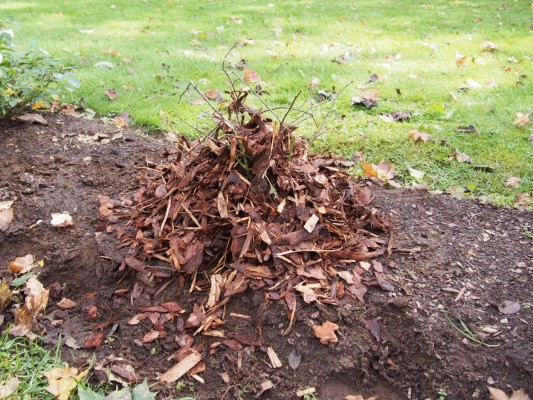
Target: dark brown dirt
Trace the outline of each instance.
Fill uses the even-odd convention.
[[[201,399],[256,399],[261,382],[270,380],[275,386],[258,397],[265,399],[295,399],[297,389],[314,386],[319,400],[342,399],[351,394],[378,395],[380,399],[436,399],[441,388],[447,392],[447,399],[488,399],[487,382],[508,391],[522,387],[533,394],[533,315],[532,304],[533,240],[524,234],[524,225],[533,226],[532,212],[486,206],[472,201],[408,190],[384,190],[374,186],[375,204],[392,217],[395,226],[396,248],[390,261],[397,263],[386,274],[397,290],[392,293],[371,289],[366,304],[348,304],[340,307],[307,305],[300,301],[296,325],[283,337],[289,322],[283,305],[265,302],[261,293],[249,290],[227,304],[225,325],[220,328],[229,336],[237,334],[255,341],[259,339],[258,325],[262,326],[263,346],[245,346],[239,352],[220,345],[211,353],[208,345],[222,339],[197,335],[194,342],[203,346],[205,385],[186,377],[187,384],[178,391],[173,387],[154,387],[161,392],[158,398],[170,399],[188,395]],[[114,131],[112,127],[64,115],[46,114],[49,126],[28,126],[8,122],[0,125],[0,200],[14,200],[15,220],[0,237],[0,276],[6,275],[9,260],[31,253],[46,263],[40,279],[47,286],[59,281],[63,291],[51,301],[41,322],[48,330],[43,342],[53,345],[60,337],[74,337],[81,349],[63,348],[63,357],[74,365],[85,367],[94,352],[83,349],[84,341],[100,328],[107,338],[95,354],[98,361],[112,355],[126,359],[134,367],[138,378],[152,380],[175,363],[166,359],[178,349],[176,323],[164,325],[168,336],[159,341],[139,346],[134,343],[150,329],[148,320],[136,326],[126,325],[136,306],[176,301],[188,311],[203,294],[178,293],[173,284],[156,296],[142,297],[132,306],[129,294],[116,294],[117,289],[131,289],[131,280],[117,272],[123,257],[97,215],[97,194],[118,198],[134,188],[138,168],[148,160],[158,162],[169,143],[160,138],[144,138],[129,132],[106,144],[80,142],[77,136]],[[324,346],[315,337],[310,326],[329,320],[339,324],[339,344]],[[74,228],[60,229],[50,226],[50,213],[67,211],[74,217]],[[446,315],[458,326],[462,320],[477,337],[496,348],[470,342],[449,324]],[[497,307],[504,299],[521,304],[520,312],[504,316]],[[265,349],[272,346],[284,365],[278,369],[271,369]],[[367,320],[379,318],[381,336],[378,342],[365,327]],[[76,308],[65,312],[54,305],[63,295],[79,303]],[[302,363],[295,371],[288,367],[288,354],[296,348],[302,356]],[[84,309],[89,305],[97,305],[99,316],[91,320]],[[219,374],[227,371],[231,381],[226,385]],[[230,313],[247,314],[251,319],[230,317]],[[498,333],[483,332],[485,326],[492,326]]]

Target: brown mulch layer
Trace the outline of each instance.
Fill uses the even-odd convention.
[[[448,393],[447,399],[488,399],[487,383],[505,390],[522,387],[533,393],[532,308],[533,241],[524,234],[524,225],[533,226],[532,212],[491,207],[471,201],[407,190],[388,191],[372,186],[373,204],[392,220],[395,240],[392,255],[384,264],[388,281],[396,289],[391,293],[371,285],[363,303],[356,301],[334,307],[302,302],[291,328],[285,303],[265,300],[262,292],[248,289],[227,303],[223,328],[228,338],[196,335],[193,340],[199,345],[206,367],[202,384],[188,377],[182,379],[195,383],[177,392],[174,386],[156,386],[162,399],[194,394],[198,399],[255,398],[266,379],[274,386],[259,396],[266,399],[296,398],[296,390],[314,385],[318,399],[342,399],[348,394],[377,395],[388,399],[435,398],[440,387]],[[0,200],[14,200],[15,220],[0,237],[0,274],[7,275],[7,262],[30,252],[46,263],[40,279],[47,286],[59,281],[61,293],[55,293],[40,323],[48,330],[44,342],[54,345],[60,336],[73,339],[81,348],[64,347],[63,356],[77,366],[84,367],[94,352],[101,363],[120,371],[118,357],[134,367],[136,378],[152,380],[176,363],[170,358],[187,338],[181,335],[179,324],[165,325],[166,336],[148,344],[141,341],[153,324],[148,318],[137,325],[127,324],[138,312],[135,307],[176,301],[189,313],[204,300],[211,287],[189,293],[189,285],[170,284],[160,292],[141,292],[133,306],[130,298],[137,279],[119,270],[127,251],[116,251],[115,235],[107,234],[108,223],[97,218],[99,194],[114,199],[125,197],[137,188],[138,167],[146,167],[146,157],[157,165],[169,144],[157,139],[144,139],[130,133],[104,144],[77,140],[80,135],[89,136],[114,129],[97,123],[62,115],[46,114],[49,126],[27,126],[9,122],[0,125]],[[311,327],[329,320],[339,325],[337,344],[321,345]],[[50,225],[50,213],[70,211],[76,226],[60,230]],[[460,325],[462,320],[480,341],[498,347],[490,347],[469,341],[450,324]],[[97,350],[84,350],[85,341],[101,331],[106,339]],[[504,300],[520,303],[520,311],[507,315],[498,310]],[[60,311],[54,304],[64,296],[78,302],[77,308]],[[272,369],[266,350],[271,346],[283,365]],[[293,371],[287,359],[294,350],[301,356],[301,364]],[[98,309],[95,319],[86,311],[93,305]],[[258,326],[262,326],[262,340],[259,344]]]

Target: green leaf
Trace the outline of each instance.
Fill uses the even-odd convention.
[[[83,388],[80,386],[78,386],[78,395],[80,400],[104,400],[104,395],[94,392],[92,389],[88,388]]]
[[[22,286],[24,284],[33,276],[34,276],[34,272],[31,272],[31,271],[17,278],[12,281],[11,286],[16,287]]]
[[[137,385],[132,391],[132,400],[155,400],[155,398],[158,392],[150,392],[149,388],[147,384],[147,380],[145,379],[142,384]]]
[[[106,396],[104,400],[132,400],[132,394],[129,388],[125,387],[127,388],[120,389],[122,390],[115,391]]]

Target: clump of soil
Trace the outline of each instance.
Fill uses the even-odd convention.
[[[389,399],[410,399],[436,398],[438,389],[445,389],[449,399],[488,399],[487,384],[509,391],[521,387],[533,393],[532,311],[530,306],[533,289],[533,240],[523,233],[526,225],[533,226],[532,212],[500,208],[406,189],[391,191],[372,186],[373,204],[393,221],[395,242],[391,257],[384,262],[388,281],[396,289],[389,293],[378,287],[370,287],[363,303],[356,301],[333,307],[301,302],[291,328],[285,303],[266,301],[261,292],[248,289],[225,304],[224,324],[218,327],[226,337],[194,335],[194,341],[206,365],[202,384],[187,376],[181,379],[192,383],[181,387],[159,385],[160,399],[192,395],[199,399],[242,398],[295,399],[298,388],[315,387],[318,399],[342,399],[349,394],[376,395]],[[97,218],[99,194],[114,199],[124,198],[137,187],[139,168],[158,166],[167,147],[172,154],[172,146],[157,138],[146,139],[128,132],[109,142],[77,140],[114,130],[97,123],[60,114],[47,114],[48,127],[5,122],[0,127],[0,200],[13,200],[15,219],[6,232],[0,232],[0,273],[6,274],[9,261],[29,253],[46,262],[39,279],[47,286],[59,282],[41,324],[47,329],[43,341],[51,345],[69,338],[69,347],[64,343],[63,356],[76,366],[84,368],[94,352],[100,363],[94,379],[102,378],[108,368],[120,376],[121,366],[131,365],[135,372],[133,379],[151,381],[176,363],[171,357],[188,339],[181,314],[165,327],[166,335],[150,343],[142,340],[153,327],[154,314],[133,326],[127,323],[140,312],[135,308],[176,301],[188,314],[205,299],[210,287],[189,293],[190,285],[173,282],[160,290],[142,292],[132,304],[136,277],[119,270],[128,249],[117,250],[115,236],[107,233],[108,223]],[[311,328],[327,321],[337,323],[338,344],[323,345]],[[50,226],[50,213],[68,211],[76,224],[71,228],[58,229]],[[64,296],[77,302],[77,307],[63,311],[54,305]],[[86,341],[102,333],[103,343],[95,349],[85,349]],[[462,320],[478,341],[495,347],[478,344],[459,332]],[[294,371],[289,364],[289,355],[295,350],[301,357],[301,363]],[[271,347],[283,365],[273,369],[267,351]],[[504,300],[519,304],[519,311],[505,315]],[[262,392],[261,384],[269,380],[273,387]]]

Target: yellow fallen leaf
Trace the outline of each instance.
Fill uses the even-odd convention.
[[[530,123],[529,116],[529,114],[525,114],[521,113],[517,112],[519,113],[516,113],[516,117],[513,123],[516,126],[524,126],[529,123]]]
[[[55,367],[48,371],[41,374],[48,378],[49,383],[46,390],[53,395],[59,400],[68,400],[72,391],[75,389],[79,381],[87,374],[88,370],[83,371],[79,373],[77,368],[71,367],[67,365],[63,368]]]
[[[322,325],[314,325],[312,328],[314,333],[317,338],[319,338],[321,343],[326,345],[330,343],[337,343],[338,339],[335,333],[335,331],[339,329],[338,325],[334,323],[329,321],[325,321]]]
[[[13,261],[11,261],[9,265],[9,269],[13,272],[17,274],[22,274],[28,272],[36,266],[34,256],[30,254],[25,255],[27,256],[22,257],[18,257]]]

